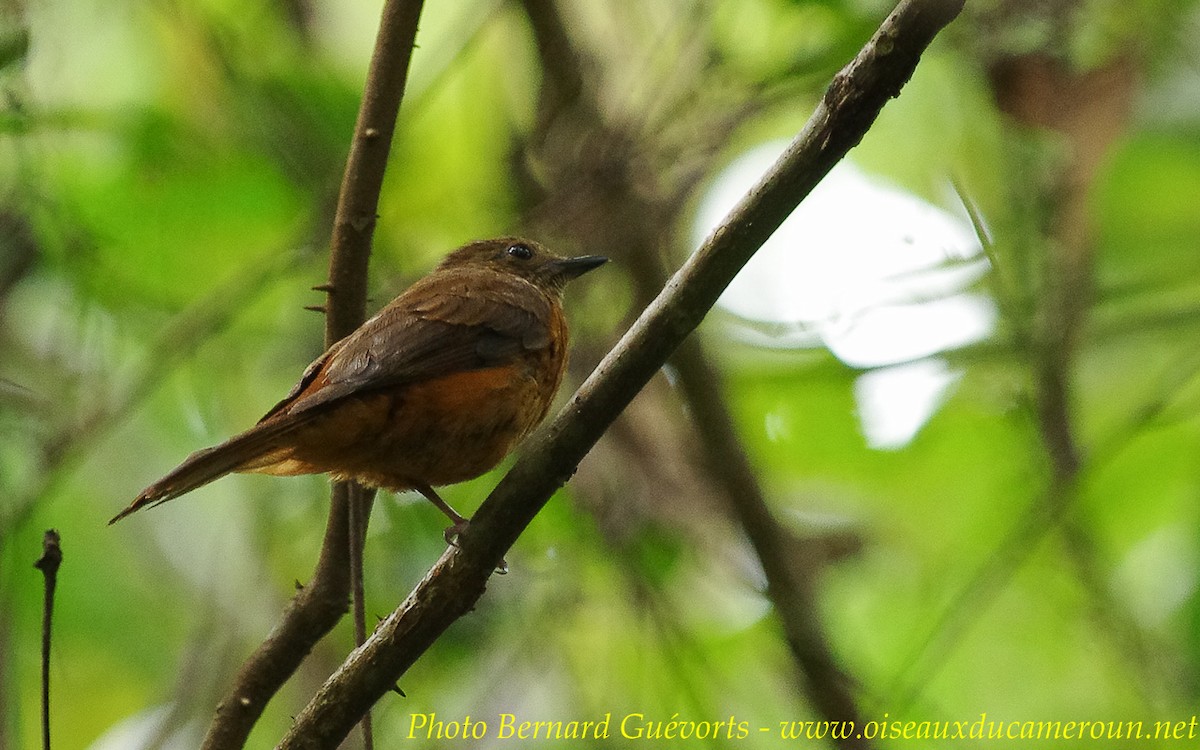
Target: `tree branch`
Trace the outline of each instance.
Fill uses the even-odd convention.
[[[398,111],[403,96],[423,0],[390,0],[385,4],[341,188],[332,236],[325,337],[327,347],[356,329],[365,318],[367,273],[379,197]],[[202,745],[205,750],[225,750],[242,747],[265,706],[316,644],[345,614],[350,593],[350,503],[356,503],[364,535],[370,501],[358,487],[335,482],[322,550],[310,584],[294,598],[278,624],[242,667],[227,698],[219,706]]]
[[[850,678],[838,663],[821,621],[816,587],[821,559],[795,544],[773,515],[731,416],[718,368],[704,356],[701,343],[692,336],[672,356],[679,391],[693,426],[689,431],[702,450],[703,460],[687,462],[696,479],[717,489],[735,520],[739,523],[763,569],[767,582],[766,591],[788,645],[804,696],[822,719],[832,722],[861,722]],[[600,150],[590,159],[572,158],[578,149],[546,149],[537,155],[556,162],[544,195],[567,194],[593,218],[580,221],[579,211],[542,208],[549,223],[564,235],[614,249],[629,266],[634,285],[634,299],[647,305],[658,293],[669,275],[659,257],[665,227],[678,225],[684,197],[694,191],[695,179],[684,179],[660,197],[637,187],[637,176],[627,162],[629,151],[644,152],[644,148],[627,145]],[[529,140],[540,145],[556,120],[585,123],[578,128],[582,138],[608,144],[635,144],[637,136],[625,117],[609,123],[583,80],[582,55],[575,47],[555,0],[521,0],[538,48],[543,75],[538,128]],[[843,748],[864,748],[870,742],[850,732],[834,740]],[[711,153],[723,140],[722,129],[700,148]],[[612,222],[610,216],[645,218]],[[735,116],[743,116],[752,109],[742,105]]]
[[[862,138],[887,100],[897,95],[935,35],[960,12],[963,0],[906,0],[897,7],[855,59],[836,76],[810,120],[780,160],[677,273],[551,423],[527,442],[514,466],[480,507],[457,547],[449,547],[404,602],[381,624],[365,645],[354,651],[301,713],[278,747],[286,750],[336,747],[358,720],[457,618],[469,611],[479,599],[494,568],[534,516],[566,481],[601,434],[707,313],[731,279],[837,161]]]

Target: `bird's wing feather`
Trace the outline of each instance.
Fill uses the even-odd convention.
[[[311,365],[288,397],[269,412],[264,420],[281,413],[299,414],[351,395],[434,378],[448,374],[508,364],[526,352],[542,349],[550,344],[549,324],[551,304],[541,293],[532,293],[521,279],[474,289],[466,284],[444,286],[437,295],[423,294],[420,282]]]
[[[329,348],[318,358],[308,365],[301,377],[285,397],[276,404],[257,422],[261,424],[286,408],[317,378],[322,368],[329,359],[343,344],[345,338]]]

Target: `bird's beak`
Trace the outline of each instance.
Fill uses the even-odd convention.
[[[608,261],[608,257],[593,255],[560,259],[554,262],[554,276],[564,282],[578,277],[585,273],[602,265]]]

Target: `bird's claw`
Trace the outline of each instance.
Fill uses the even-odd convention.
[[[444,538],[447,544],[455,547],[459,546],[457,540],[469,525],[469,519],[461,519],[445,529],[444,534]]]
[[[469,519],[463,519],[444,529],[444,538],[448,545],[455,547],[459,547],[458,540],[459,536],[464,532],[469,525]],[[501,575],[505,575],[509,572],[509,568],[505,559],[501,559],[495,568],[495,573]]]

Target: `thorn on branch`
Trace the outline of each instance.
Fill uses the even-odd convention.
[[[310,287],[314,291],[326,293],[333,293],[335,290],[335,286],[331,283],[327,282]]]
[[[327,313],[327,309],[325,305],[304,305],[303,309],[323,314]]]
[[[380,216],[376,213],[372,213],[368,215],[360,215],[350,219],[349,224],[352,229],[361,234],[373,226]]]

